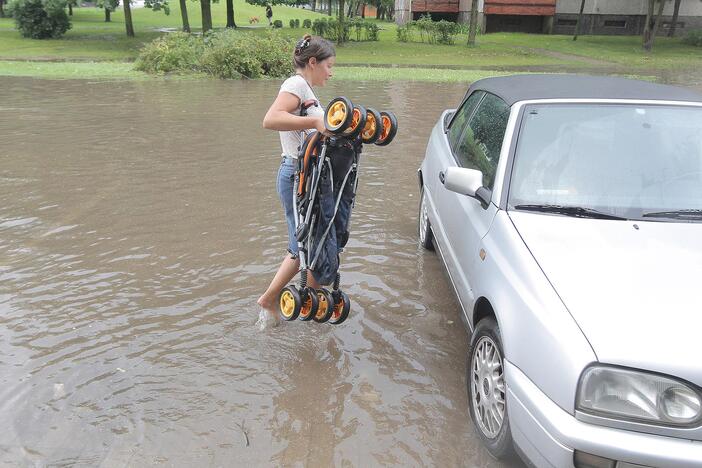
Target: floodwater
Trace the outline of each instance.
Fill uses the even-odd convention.
[[[0,465],[177,466],[510,466],[493,461],[481,446],[468,419],[465,373],[466,335],[459,317],[459,308],[436,256],[417,247],[416,229],[418,195],[416,173],[431,128],[441,110],[460,100],[465,85],[334,83],[320,92],[323,101],[342,93],[361,104],[395,111],[402,127],[390,147],[365,147],[351,239],[342,264],[342,286],[353,302],[350,320],[339,326],[294,321],[265,332],[256,330],[256,300],[275,273],[287,246],[284,217],[274,188],[280,153],[278,134],[261,128],[262,116],[277,92],[279,82],[200,81],[159,83],[64,81],[1,78],[0,83],[0,417]]]

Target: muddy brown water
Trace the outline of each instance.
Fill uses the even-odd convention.
[[[320,91],[322,101],[342,93],[363,104],[396,111],[401,127],[395,142],[386,148],[368,146],[363,154],[360,185],[349,246],[343,256],[342,285],[353,301],[351,319],[339,326],[294,322],[263,332],[256,330],[256,300],[276,271],[286,247],[284,220],[274,186],[281,153],[277,134],[260,128],[263,115],[278,90],[279,82],[196,81],[155,83],[64,81],[0,78],[0,423],[0,464],[30,466],[66,465],[109,466],[509,466],[492,460],[477,439],[466,415],[465,360],[468,339],[459,319],[459,309],[436,256],[418,249],[416,233],[418,195],[416,173],[431,128],[441,110],[458,101],[466,85],[334,83]]]
[[[280,151],[277,133],[261,129],[261,121],[280,84],[272,81],[100,82],[0,78],[0,464],[14,466],[84,465],[89,466],[448,466],[493,467],[522,466],[494,461],[482,447],[468,418],[464,363],[468,342],[452,290],[436,256],[418,248],[416,232],[418,195],[416,173],[431,129],[441,111],[458,103],[467,86],[463,84],[362,83],[334,82],[319,91],[324,102],[341,93],[364,105],[395,111],[401,126],[397,137],[389,147],[365,146],[350,241],[342,260],[342,286],[353,302],[350,320],[339,326],[294,322],[261,333],[254,325],[258,312],[256,301],[278,267],[287,245],[284,218],[274,187]]]

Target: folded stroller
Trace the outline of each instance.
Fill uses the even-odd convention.
[[[349,238],[349,223],[358,184],[358,171],[362,145],[373,143],[383,147],[392,141],[397,131],[397,119],[392,112],[379,112],[373,109],[354,105],[346,97],[338,97],[331,101],[324,114],[325,127],[333,135],[329,136],[314,132],[307,136],[300,149],[294,187],[296,231],[301,270],[299,287],[288,285],[281,292],[279,299],[280,311],[284,320],[313,320],[319,323],[327,322],[339,324],[346,320],[350,311],[350,299],[340,288],[339,257]],[[307,286],[308,269],[320,285],[333,285],[330,292],[326,287],[316,290]]]

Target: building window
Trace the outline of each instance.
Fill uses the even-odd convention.
[[[624,20],[605,20],[604,22],[604,26],[606,27],[621,28],[626,28],[626,21]]]
[[[577,20],[575,19],[558,19],[557,21],[557,25],[560,26],[574,26],[577,24]]]
[[[662,25],[663,28],[665,29],[669,29],[671,28],[673,23],[669,21],[664,21]],[[676,28],[683,28],[685,27],[685,23],[683,22],[677,22],[676,24]]]

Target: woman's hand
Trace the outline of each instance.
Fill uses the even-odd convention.
[[[324,123],[324,119],[323,115],[321,116],[316,117],[315,124],[315,129],[319,132],[325,135],[329,136],[331,134],[330,133],[326,128]]]

